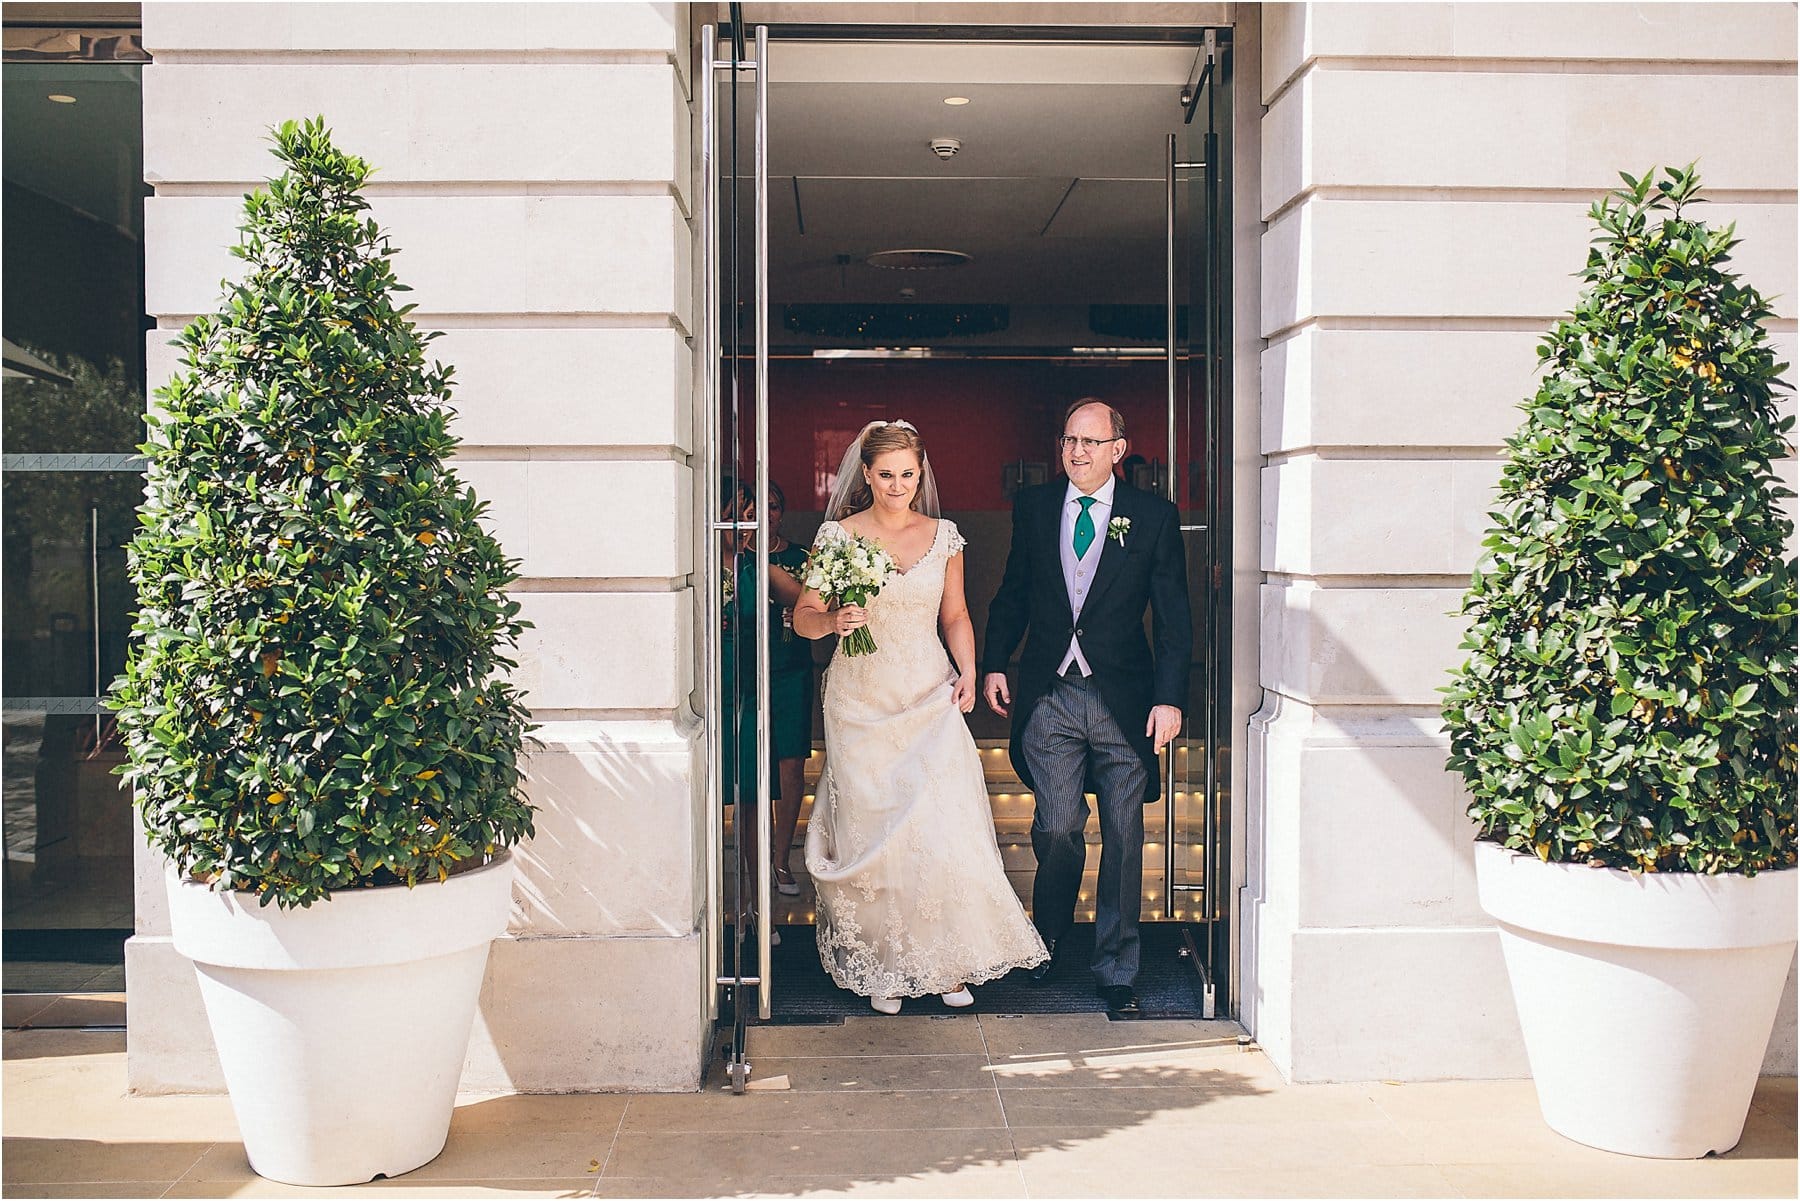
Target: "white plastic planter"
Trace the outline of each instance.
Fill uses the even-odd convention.
[[[490,943],[506,929],[515,864],[509,854],[482,868],[436,883],[339,892],[305,909],[260,908],[251,894],[215,892],[167,875],[174,945],[195,964],[226,1083],[251,1165],[263,1177],[296,1185],[347,1185],[408,1172],[436,1158],[445,1144]]]
[[[1540,1105],[1547,1124],[1570,1139],[1610,1151],[1656,1158],[1692,1158],[1732,1148],[1740,1140],[1796,942],[1796,870],[1740,875],[1648,874],[1541,861],[1485,841],[1475,847],[1479,901],[1497,923]]]

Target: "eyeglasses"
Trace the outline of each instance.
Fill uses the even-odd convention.
[[[1122,439],[1118,437],[1099,439],[1064,435],[1059,438],[1059,443],[1064,450],[1071,450],[1078,446],[1085,451],[1091,452],[1099,447]]]

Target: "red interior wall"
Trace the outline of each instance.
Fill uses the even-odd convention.
[[[1055,475],[1061,414],[1070,402],[1092,394],[1113,403],[1126,417],[1129,452],[1159,460],[1166,457],[1165,376],[1161,362],[1073,365],[1040,361],[776,360],[770,364],[770,477],[782,486],[791,512],[822,510],[830,477],[847,446],[867,421],[906,419],[916,426],[925,440],[946,511],[1005,510],[1011,506],[1002,489],[1002,466],[1015,459],[1047,463]]]

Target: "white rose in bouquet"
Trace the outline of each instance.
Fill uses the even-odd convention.
[[[803,570],[803,585],[819,594],[828,605],[850,604],[865,605],[880,591],[895,570],[894,560],[877,543],[865,536],[850,535],[820,543],[810,552]],[[872,653],[878,648],[865,625],[844,636],[841,650],[847,657]]]

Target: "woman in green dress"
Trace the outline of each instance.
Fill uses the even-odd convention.
[[[738,736],[743,728],[754,730],[754,696],[741,696],[737,681],[753,679],[754,664],[746,659],[751,646],[737,637],[749,613],[742,604],[745,578],[742,569],[751,559],[745,554],[751,540],[750,532],[727,528],[720,533],[720,578],[722,591],[719,667],[722,728],[720,732],[721,802],[733,806],[741,796],[754,789],[755,741]],[[749,488],[727,476],[721,480],[721,522],[742,522],[754,518],[754,503]]]
[[[770,612],[770,717],[771,757],[777,767],[770,782],[776,805],[776,838],[770,843],[778,890],[786,896],[799,892],[787,864],[802,793],[802,765],[810,750],[811,646],[791,630],[791,610],[802,592],[798,577],[807,552],[777,535],[784,506],[778,486],[771,484],[770,526],[772,534],[769,577]],[[721,731],[722,801],[726,804],[754,800],[756,763],[755,620],[757,558],[749,531],[727,531],[720,540],[721,574],[725,589],[720,660],[723,727]],[[722,479],[722,521],[753,522],[756,515],[753,497],[746,483]],[[749,822],[737,822],[737,847],[745,865],[751,864],[762,840]]]
[[[803,797],[803,768],[812,748],[811,722],[813,673],[812,643],[796,634],[792,627],[793,606],[799,598],[807,550],[783,537],[779,528],[785,512],[785,497],[778,483],[769,481],[770,576],[772,603],[770,661],[770,722],[771,757],[776,763],[774,830],[770,846],[775,886],[782,895],[795,896],[801,891],[788,863]]]

